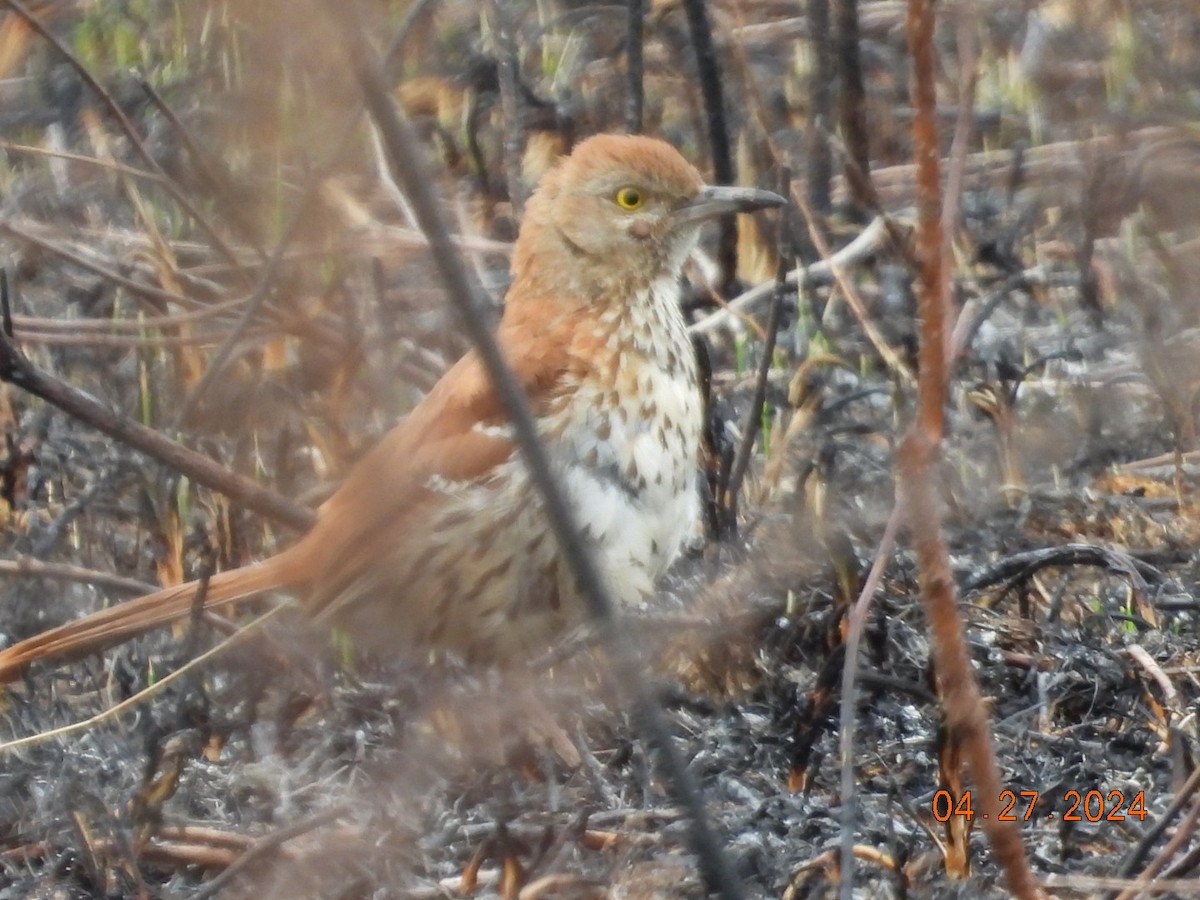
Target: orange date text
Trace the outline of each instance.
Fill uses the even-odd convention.
[[[1142,822],[1146,817],[1144,791],[1140,791],[1127,798],[1125,792],[1113,789],[1106,793],[1096,789],[1081,791],[1071,789],[1062,793],[1061,804],[1064,808],[1059,816],[1053,809],[1043,812],[1038,810],[1039,792],[1031,790],[1003,790],[999,796],[1000,810],[996,817],[999,821],[1025,821],[1059,818],[1064,821],[1112,822],[1135,818]],[[934,794],[932,802],[932,815],[938,822],[946,822],[952,817],[971,819],[977,814],[973,802],[971,789],[955,798],[949,791],[939,790]],[[1043,809],[1059,804],[1048,804],[1043,800]]]

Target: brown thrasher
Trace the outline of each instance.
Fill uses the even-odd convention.
[[[677,555],[698,518],[697,467],[703,416],[694,354],[680,306],[680,275],[704,218],[782,204],[784,198],[761,190],[705,186],[698,172],[671,145],[648,137],[601,135],[586,140],[546,174],[528,202],[512,260],[513,277],[496,340],[527,393],[553,467],[613,594],[622,604],[641,604]],[[586,619],[587,613],[511,436],[507,418],[478,357],[470,352],[451,368],[417,407],[364,457],[322,507],[313,529],[294,546],[259,563],[217,574],[207,584],[206,609],[278,589],[295,595],[312,619],[336,623],[372,648],[441,647],[484,661],[518,658]],[[199,590],[195,581],[134,599],[39,634],[0,653],[0,682],[14,679],[33,660],[84,655],[187,615]]]

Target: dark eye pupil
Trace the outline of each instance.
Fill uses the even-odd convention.
[[[626,189],[621,192],[621,202],[627,206],[636,206],[640,201],[640,195],[635,189]]]

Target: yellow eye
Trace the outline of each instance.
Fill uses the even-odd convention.
[[[635,210],[641,207],[644,202],[643,194],[636,188],[627,186],[619,189],[616,193],[614,198],[616,203],[623,209],[628,210]]]

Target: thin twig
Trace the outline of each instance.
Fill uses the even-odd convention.
[[[119,471],[116,455],[116,447],[108,447],[104,454],[104,459],[100,462],[98,475],[82,490],[76,491],[53,519],[35,530],[32,535],[31,550],[32,555],[39,558],[51,554],[61,539],[68,526],[90,505],[95,498],[108,489],[109,484]]]
[[[0,150],[16,153],[49,157],[92,166],[143,180],[162,183],[163,179],[161,175],[141,169],[106,160],[102,160],[86,155],[4,141],[0,141]]]
[[[1179,850],[1184,845],[1195,835],[1197,822],[1200,821],[1200,796],[1195,795],[1195,775],[1188,779],[1186,787],[1191,786],[1190,804],[1191,808],[1155,859],[1138,874],[1136,881],[1117,896],[1115,900],[1131,900],[1141,894],[1141,888],[1154,882],[1156,877]],[[1175,811],[1175,806],[1184,796],[1182,791],[1171,808]]]
[[[44,743],[50,740],[79,733],[118,716],[125,711],[162,692],[168,685],[190,673],[198,667],[255,631],[289,605],[282,602],[251,621],[230,636],[152,684],[115,705],[86,719],[25,737],[0,743],[0,753]]]
[[[737,497],[747,472],[761,424],[766,395],[766,390],[783,312],[786,289],[784,278],[777,279],[775,297],[772,305],[756,377],[754,394],[742,425],[742,437],[733,462],[723,497],[719,498],[720,507],[729,520],[726,524],[732,526],[737,517]]]
[[[257,840],[222,872],[203,885],[191,895],[192,900],[206,900],[218,896],[219,892],[228,887],[237,876],[259,858],[280,847],[286,842],[316,829],[350,813],[350,806],[338,805],[302,819],[290,825],[281,828]]]
[[[1125,877],[1131,877],[1144,862],[1151,848],[1162,836],[1187,803],[1189,803],[1200,788],[1200,768],[1195,768],[1176,794],[1167,810],[1149,827],[1118,869],[1116,874]]]
[[[718,498],[719,506],[727,518],[726,527],[732,530],[737,524],[737,499],[753,453],[755,441],[761,426],[768,382],[787,294],[787,275],[792,266],[792,251],[785,216],[780,235],[780,251],[777,266],[774,297],[755,381],[755,391],[742,428],[742,440],[735,456],[723,497]],[[782,190],[786,192],[790,183],[790,171],[785,167],[782,171]]]
[[[627,6],[626,54],[627,66],[626,128],[630,134],[640,134],[643,129],[644,103],[644,34],[645,0],[626,0]]]
[[[524,138],[524,114],[517,62],[518,50],[513,33],[508,0],[492,0],[489,4],[489,16],[496,46],[498,83],[503,119],[503,167],[507,191],[515,220],[519,222],[522,216],[525,198],[521,161]]]
[[[15,224],[12,219],[0,218],[0,233],[6,232],[21,240],[32,244],[61,257],[71,263],[97,274],[114,284],[125,288],[135,295],[143,296],[151,300],[172,302],[188,307],[196,307],[196,301],[179,294],[129,279],[118,272],[103,265],[92,261],[67,248],[32,233],[23,226]]]
[[[257,241],[253,228],[244,213],[245,206],[231,194],[228,172],[219,171],[210,154],[204,153],[193,139],[189,130],[146,77],[139,72],[135,77],[140,87],[154,105],[170,124],[186,149],[198,175],[214,189],[214,194],[226,218],[236,226],[242,239],[246,241],[260,260],[265,260],[266,255]]]
[[[170,440],[157,431],[116,413],[91,395],[36,368],[7,337],[0,336],[0,381],[11,383],[117,440],[186,475],[196,482],[224,494],[270,519],[298,530],[307,530],[316,519],[311,510],[238,474],[229,471],[210,459]]]
[[[802,287],[834,278],[834,273],[861,262],[880,250],[884,246],[888,231],[882,217],[877,217],[851,242],[834,253],[830,253],[811,265],[790,271],[787,276],[786,286],[797,291]],[[774,282],[767,282],[746,291],[727,303],[724,307],[693,323],[688,329],[692,335],[703,335],[732,324],[741,315],[758,302],[771,296],[776,288]]]
[[[888,342],[872,318],[856,287],[847,277],[841,266],[835,264],[815,213],[809,207],[804,198],[793,192],[793,198],[805,221],[809,237],[821,258],[829,261],[829,270],[843,297],[870,342],[885,364],[902,383],[909,387],[915,386],[916,380],[908,366]],[[881,216],[878,220],[885,232],[890,232],[887,218]]]
[[[146,147],[135,127],[109,93],[61,40],[51,31],[19,0],[1,0],[60,53],[97,96],[120,127],[131,145],[152,171],[161,177],[163,188],[176,200],[207,235],[219,253],[232,263],[236,265],[236,256],[220,234],[195,205],[170,177]]]
[[[143,334],[148,330],[174,328],[225,316],[236,310],[241,301],[230,300],[195,309],[160,315],[143,315],[136,319],[50,318],[25,315],[14,315],[13,320],[16,335],[23,336],[34,334],[94,334],[105,335],[114,332],[124,332],[132,336]]]
[[[859,649],[867,615],[894,549],[899,526],[904,517],[903,502],[898,499],[885,526],[870,569],[848,618],[841,688],[841,702],[839,726],[840,770],[840,852],[842,885],[852,884],[853,862],[855,854],[856,794],[858,784],[855,773],[855,743],[858,720],[857,685]]]

